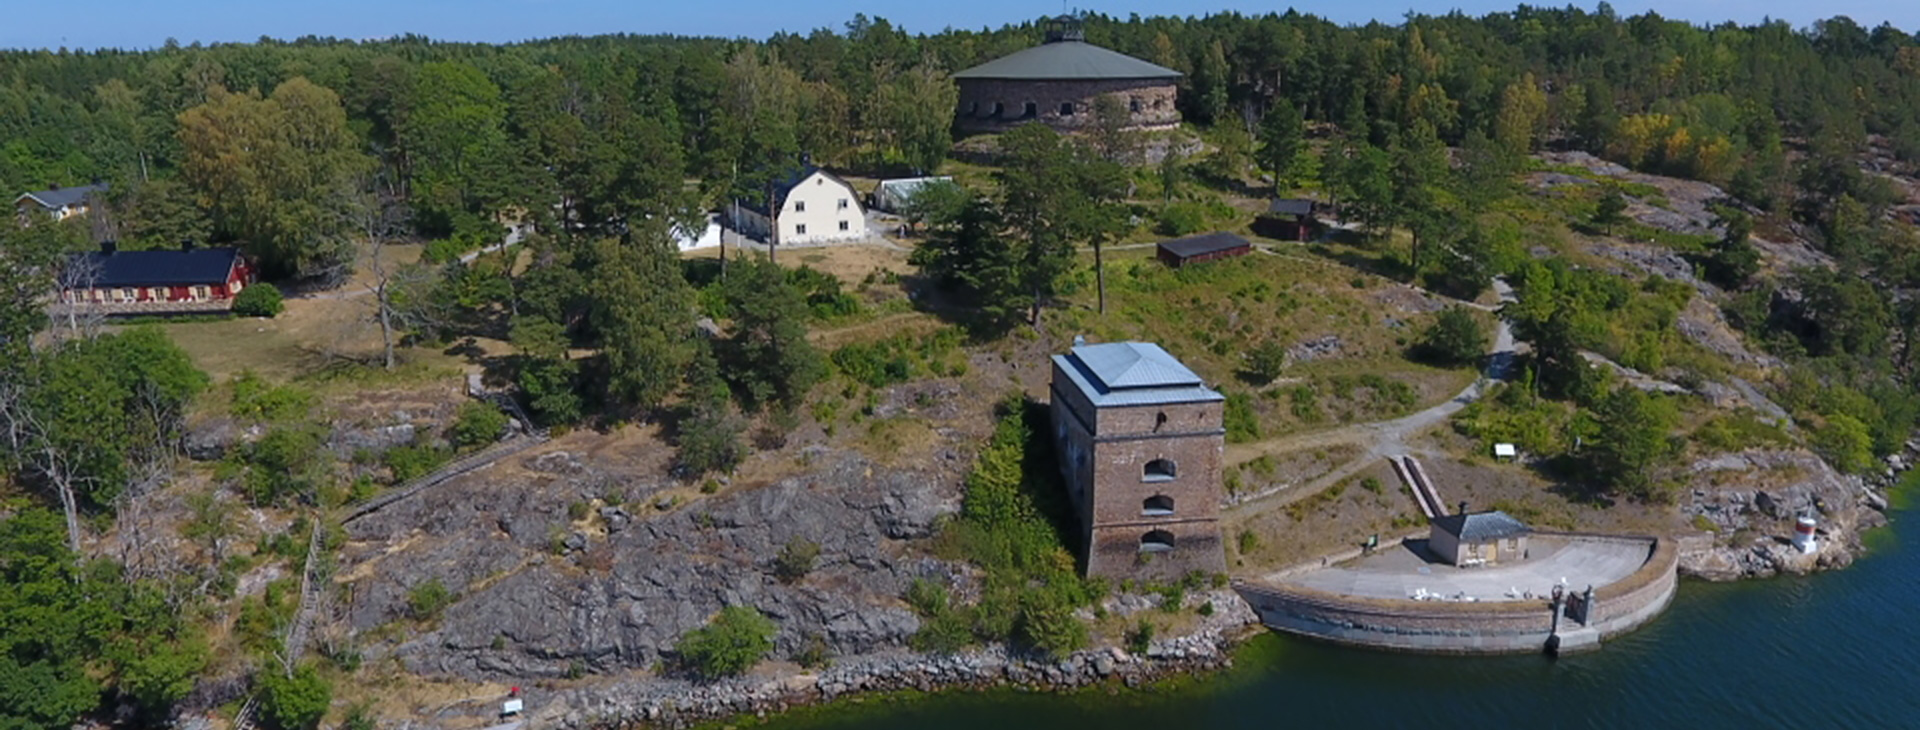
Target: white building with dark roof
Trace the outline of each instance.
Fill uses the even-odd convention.
[[[802,245],[862,241],[868,237],[865,214],[855,191],[848,182],[809,163],[803,166],[773,185],[765,201],[735,201],[727,212],[733,230],[773,245]]]

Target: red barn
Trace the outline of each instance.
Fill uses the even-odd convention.
[[[1253,225],[1254,233],[1274,239],[1305,242],[1316,236],[1320,227],[1316,217],[1318,207],[1316,201],[1305,199],[1279,199],[1271,202],[1267,212],[1257,217]]]
[[[1251,251],[1249,241],[1235,234],[1224,231],[1181,238],[1160,243],[1157,250],[1159,260],[1171,267],[1177,268],[1188,264],[1244,255]]]
[[[108,243],[98,252],[73,256],[62,278],[61,302],[68,304],[93,305],[110,313],[142,314],[147,313],[225,311],[231,306],[231,299],[254,281],[255,272],[236,248],[223,248],[134,251],[120,252]]]

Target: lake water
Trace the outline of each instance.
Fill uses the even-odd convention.
[[[765,725],[789,730],[1102,728],[1129,729],[1325,727],[1502,727],[1883,728],[1920,727],[1920,526],[1904,522],[1920,515],[1896,505],[1893,527],[1868,534],[1870,552],[1845,571],[1721,585],[1683,581],[1671,608],[1653,623],[1594,652],[1551,660],[1541,657],[1466,658],[1401,655],[1336,647],[1280,635],[1264,635],[1243,647],[1231,672],[1138,692],[1101,688],[1062,695],[1005,690],[875,698],[792,712]]]

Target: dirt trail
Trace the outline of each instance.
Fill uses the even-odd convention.
[[[1334,429],[1232,446],[1226,451],[1226,464],[1235,466],[1265,455],[1278,455],[1339,444],[1362,444],[1365,448],[1359,456],[1306,483],[1282,486],[1241,497],[1225,509],[1229,517],[1242,518],[1282,506],[1320,491],[1350,477],[1379,460],[1409,452],[1405,439],[1441,424],[1484,394],[1491,383],[1507,379],[1512,366],[1515,342],[1509,324],[1502,318],[1497,325],[1495,338],[1483,376],[1446,402],[1397,419],[1344,426]],[[1512,289],[1502,280],[1495,279],[1494,288],[1502,303],[1514,301]]]

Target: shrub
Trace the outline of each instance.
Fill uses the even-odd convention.
[[[1247,356],[1248,373],[1260,383],[1270,383],[1279,378],[1284,370],[1288,353],[1286,347],[1275,340],[1267,340],[1251,349]]]
[[[916,578],[911,583],[905,595],[906,602],[924,617],[935,617],[947,612],[950,600],[947,588],[941,583],[925,578]]]
[[[437,578],[433,578],[419,584],[409,591],[408,600],[409,613],[415,619],[425,621],[437,618],[441,611],[452,602],[453,596],[449,589]]]
[[[706,678],[715,678],[739,675],[758,663],[772,648],[772,641],[776,628],[773,622],[754,608],[736,605],[723,608],[705,627],[686,633],[675,646],[675,651],[686,669]]]
[[[452,430],[452,439],[457,446],[467,448],[488,444],[498,440],[508,424],[508,417],[498,408],[490,404],[478,401],[469,401],[459,408]]]
[[[909,645],[917,651],[932,653],[949,654],[959,651],[972,643],[973,637],[970,618],[964,611],[954,610],[940,613],[929,617],[909,640]]]
[[[1874,466],[1873,443],[1869,430],[1863,422],[1853,416],[1842,414],[1828,416],[1825,424],[1815,431],[1811,440],[1814,450],[1823,457],[1838,470],[1849,473],[1864,473]]]
[[[261,701],[260,708],[263,716],[269,724],[282,730],[307,730],[317,727],[332,702],[331,685],[309,665],[298,667],[291,678],[276,671],[263,672],[260,677]]]
[[[449,460],[450,455],[445,449],[422,445],[409,445],[389,449],[384,455],[384,460],[391,472],[393,483],[397,484],[424,476],[439,468]]]
[[[1168,205],[1159,212],[1156,230],[1163,235],[1176,236],[1184,236],[1198,233],[1207,226],[1207,207],[1201,204],[1190,202],[1180,202]]]
[[[1231,443],[1242,443],[1257,440],[1261,437],[1261,430],[1257,414],[1253,410],[1251,398],[1243,393],[1231,393],[1226,398],[1224,412],[1224,422],[1226,433],[1226,440]]]
[[[250,418],[265,421],[284,421],[297,419],[306,415],[311,408],[314,398],[312,393],[296,386],[271,384],[251,371],[246,370],[235,376],[231,382],[232,392],[231,412],[235,417]]]
[[[1155,628],[1151,623],[1143,619],[1139,621],[1134,629],[1126,634],[1127,649],[1134,654],[1146,654],[1155,636]]]
[[[1439,314],[1435,322],[1425,333],[1419,343],[1419,349],[1422,355],[1439,363],[1450,365],[1467,365],[1477,362],[1486,352],[1486,334],[1479,321],[1462,307],[1450,307]]]
[[[233,299],[232,308],[233,313],[240,316],[273,318],[284,310],[283,294],[273,285],[266,283],[258,283],[245,288]]]
[[[783,582],[791,584],[803,578],[812,570],[820,552],[818,544],[804,538],[796,536],[788,541],[775,560],[775,575]]]
[[[1259,548],[1260,542],[1258,535],[1253,531],[1249,529],[1243,529],[1237,537],[1237,545],[1239,553],[1243,555],[1251,553]]]

